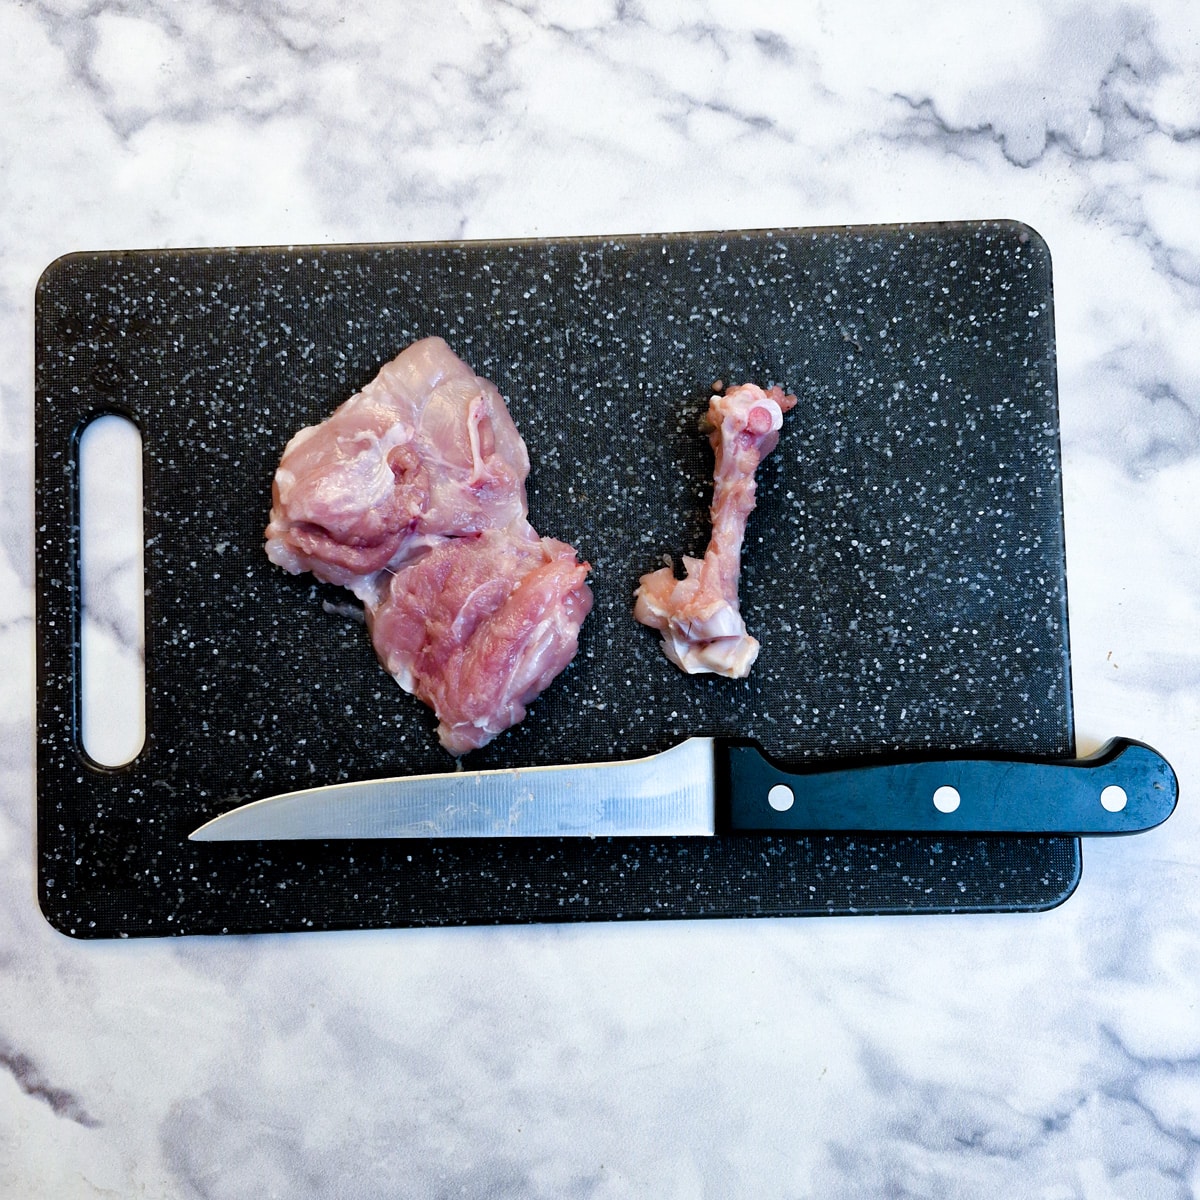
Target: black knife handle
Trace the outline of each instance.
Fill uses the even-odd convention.
[[[724,784],[723,810],[727,829],[733,832],[845,832],[866,831],[933,834],[1009,833],[1069,836],[1131,834],[1155,827],[1170,816],[1177,802],[1178,784],[1174,771],[1160,754],[1140,742],[1117,738],[1089,758],[1073,760],[977,757],[864,760],[858,765],[793,769],[773,762],[754,742],[716,739],[717,779]]]

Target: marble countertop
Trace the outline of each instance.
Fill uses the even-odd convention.
[[[0,1193],[20,1197],[581,1196],[875,1196],[1186,1197],[1200,1192],[1200,822],[1190,796],[1200,773],[1200,349],[1200,23],[1187,3],[892,6],[884,18],[864,5],[467,3],[94,5],[45,0],[0,8],[0,607]],[[1053,251],[1075,715],[1081,752],[1119,733],[1155,744],[1180,774],[1181,807],[1163,828],[1134,838],[1085,843],[1083,882],[1066,904],[1043,914],[651,923],[86,942],[55,933],[36,907],[34,759],[33,308],[36,279],[54,257],[79,249],[372,242],[994,218],[1018,218],[1040,231]]]

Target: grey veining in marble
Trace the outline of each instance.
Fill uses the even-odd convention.
[[[1191,797],[1200,775],[1200,226],[1200,25],[1191,3],[954,5],[584,4],[89,4],[47,1],[0,6],[0,690],[0,1190],[19,1197],[646,1196],[1181,1198],[1200,1193],[1200,824]],[[75,249],[365,242],[997,218],[1029,222],[1053,251],[1076,730],[1082,752],[1119,732],[1156,744],[1180,774],[1181,808],[1161,830],[1085,846],[1082,886],[1063,907],[1042,915],[537,927],[83,943],[53,932],[34,897],[32,331],[35,281],[52,258]]]

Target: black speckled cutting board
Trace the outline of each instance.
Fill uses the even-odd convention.
[[[62,257],[46,270],[37,292],[38,846],[41,908],[57,929],[82,937],[527,921],[1043,909],[1069,896],[1081,872],[1076,838],[754,837],[654,840],[189,844],[186,833],[237,800],[352,778],[450,768],[427,711],[381,672],[361,626],[328,604],[345,594],[271,567],[260,549],[274,467],[289,435],[326,415],[410,341],[435,332],[502,391],[531,450],[530,515],[539,531],[572,542],[592,564],[595,601],[577,658],[518,727],[466,762],[477,767],[640,756],[697,733],[747,733],[790,761],[923,747],[1073,754],[1050,256],[1039,236],[1016,222],[988,223],[449,244],[90,253]],[[639,574],[705,545],[712,456],[696,424],[716,380],[780,383],[801,398],[763,471],[744,556],[743,613],[764,648],[749,681],[683,677],[629,614]],[[95,769],[79,747],[77,444],[82,427],[99,412],[128,413],[144,438],[147,738],[142,755],[121,771]]]

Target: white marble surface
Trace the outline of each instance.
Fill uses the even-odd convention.
[[[8,0],[0,12],[0,780],[0,1195],[18,1197],[851,1197],[1183,1197],[1200,1193],[1200,553],[1200,22],[1192,3],[894,4],[885,18],[864,4],[438,3],[84,3]],[[34,282],[48,261],[70,249],[424,239],[993,217],[1019,217],[1042,232],[1054,252],[1075,695],[1082,751],[1119,732],[1156,744],[1178,768],[1184,800],[1167,826],[1136,838],[1085,845],[1083,885],[1064,907],[1038,916],[677,923],[87,943],[53,933],[35,906],[33,754],[32,322]]]

